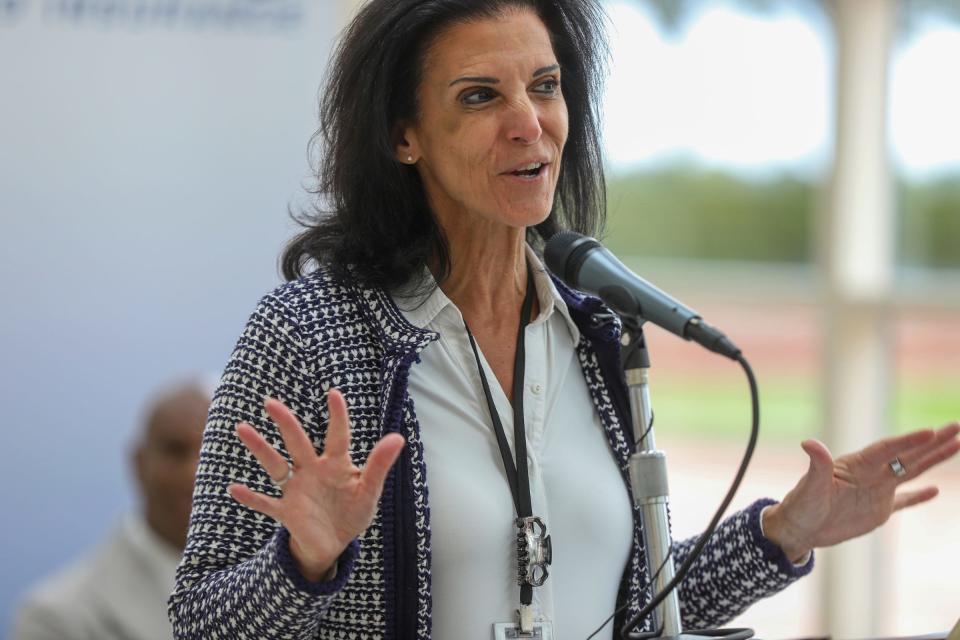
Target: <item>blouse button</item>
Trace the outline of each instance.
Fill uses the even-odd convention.
[[[538,395],[542,393],[543,389],[543,385],[539,383],[535,383],[531,385],[531,390],[534,394]]]

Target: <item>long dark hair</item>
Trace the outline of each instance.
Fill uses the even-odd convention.
[[[604,15],[596,0],[373,0],[367,3],[347,28],[331,60],[320,102],[320,127],[310,142],[318,151],[316,207],[297,217],[305,229],[286,246],[281,259],[282,273],[289,280],[304,274],[312,263],[321,263],[366,285],[392,288],[407,282],[427,264],[439,267],[438,283],[449,273],[449,254],[445,237],[430,210],[417,169],[395,160],[394,125],[417,116],[417,95],[423,59],[430,42],[446,27],[473,19],[496,16],[512,6],[533,9],[547,27],[563,76],[563,94],[568,108],[569,128],[552,210],[546,220],[528,231],[528,241],[537,247],[561,227],[596,236],[603,228],[606,198],[600,144],[599,99],[606,68],[607,51],[604,38]]]

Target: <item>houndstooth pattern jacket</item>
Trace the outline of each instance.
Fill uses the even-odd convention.
[[[427,639],[431,637],[430,506],[420,429],[407,389],[408,372],[437,334],[408,324],[387,292],[336,279],[324,268],[281,286],[263,298],[250,318],[225,369],[209,413],[197,474],[189,536],[168,608],[176,638],[184,640],[304,639]],[[287,457],[281,438],[262,407],[265,396],[280,398],[298,416],[319,452],[329,416],[322,395],[333,386],[347,397],[352,424],[351,456],[361,466],[374,445],[387,432],[400,432],[408,442],[386,481],[379,509],[371,526],[341,555],[334,580],[314,584],[300,575],[289,552],[289,533],[278,523],[233,501],[225,487],[236,481],[266,494],[278,495],[278,489],[233,433],[236,422],[248,421]],[[762,500],[723,521],[679,591],[685,629],[722,625],[757,600],[778,591],[812,569],[812,560],[798,568],[760,532],[760,510],[772,501]],[[556,283],[582,333],[577,352],[585,379],[629,492],[627,461],[633,446],[625,387],[619,367],[619,322],[600,301]],[[639,514],[635,509],[632,554],[621,583],[619,600],[630,603],[625,615],[633,615],[650,597]],[[696,540],[691,539],[674,544],[675,561],[681,564]]]

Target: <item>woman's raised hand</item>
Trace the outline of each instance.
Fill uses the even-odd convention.
[[[924,430],[881,440],[857,452],[834,459],[823,444],[815,440],[803,441],[802,446],[810,459],[810,468],[780,504],[769,507],[764,513],[763,526],[766,537],[778,544],[795,563],[813,548],[833,545],[868,532],[885,522],[893,512],[931,499],[938,494],[937,488],[932,486],[908,491],[898,490],[900,485],[921,475],[932,467],[956,455],[960,449],[960,424],[953,423],[936,430]]]
[[[248,423],[237,424],[236,433],[271,478],[282,487],[282,496],[278,498],[258,493],[241,484],[231,484],[228,489],[232,497],[240,503],[283,524],[290,533],[290,550],[302,574],[309,580],[317,581],[327,576],[346,547],[372,523],[385,478],[404,445],[404,438],[398,434],[388,434],[377,443],[362,469],[353,464],[349,453],[350,431],[348,412],[344,396],[332,388],[327,395],[329,422],[322,455],[318,455],[298,420],[283,403],[275,399],[266,399],[265,408],[277,426],[293,462],[292,470],[285,458],[277,451]]]

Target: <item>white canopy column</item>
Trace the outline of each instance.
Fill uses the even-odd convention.
[[[836,36],[836,76],[835,153],[832,178],[827,188],[820,227],[819,258],[824,281],[825,309],[825,350],[823,362],[824,438],[834,455],[853,451],[890,432],[890,412],[893,329],[891,301],[895,256],[895,223],[887,135],[887,79],[895,10],[892,0],[853,1],[833,0],[827,5],[833,13]],[[892,565],[882,531],[822,552],[824,627],[835,637],[871,637],[880,633],[891,577],[884,572]]]

